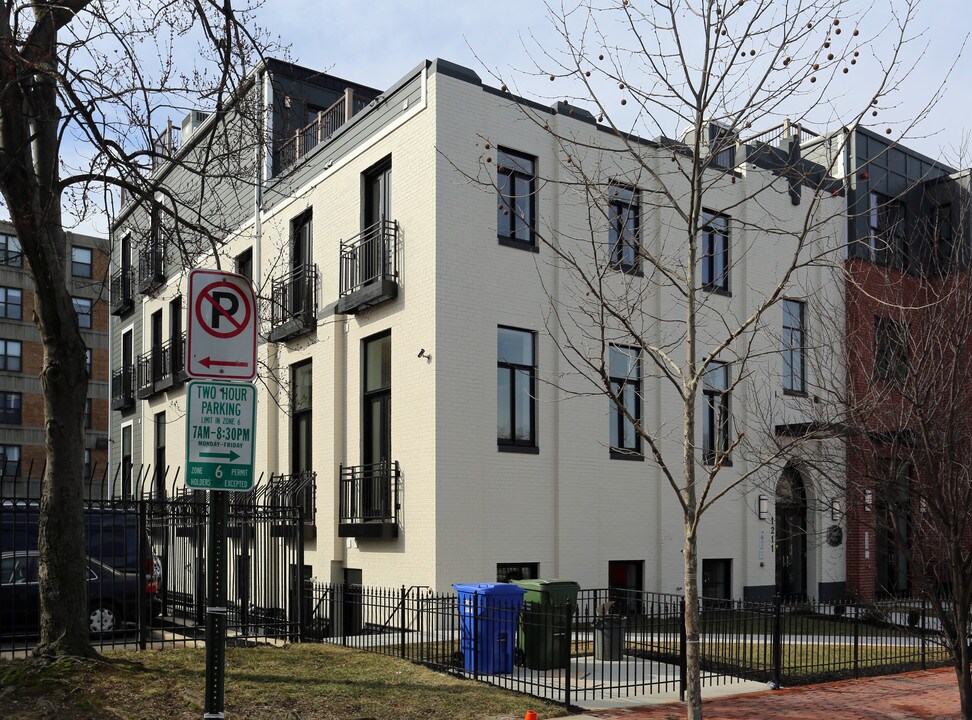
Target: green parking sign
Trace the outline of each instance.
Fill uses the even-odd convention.
[[[250,383],[211,381],[192,381],[188,383],[187,443],[186,486],[195,489],[238,491],[252,490],[254,483],[254,436],[256,424],[256,387]]]

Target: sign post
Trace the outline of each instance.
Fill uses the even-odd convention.
[[[250,382],[256,375],[256,302],[250,282],[244,277],[230,273],[196,269],[189,274],[189,318],[186,371],[191,377],[211,379],[188,382],[186,485],[191,488],[210,490],[210,514],[207,545],[206,676],[204,720],[222,720],[224,716],[226,605],[226,555],[228,512],[228,491],[249,491],[254,485],[253,467],[256,425],[256,387]]]

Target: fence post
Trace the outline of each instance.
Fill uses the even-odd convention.
[[[571,678],[572,665],[571,661],[573,646],[573,640],[572,636],[573,628],[573,622],[572,617],[575,608],[568,602],[566,607],[565,630],[565,639],[567,651],[567,657],[564,678],[565,705],[570,707],[571,701]]]
[[[927,670],[926,640],[925,623],[926,599],[922,596],[921,601],[919,627],[921,655],[921,664],[922,670]]]
[[[151,577],[154,583],[154,554],[150,544],[146,551],[138,552],[139,574],[142,580],[139,584],[139,590],[137,606],[138,617],[138,645],[140,650],[146,650],[147,644],[147,634],[150,630],[152,612],[152,603],[146,591],[147,582],[146,573],[147,568],[143,567],[143,558],[147,556],[152,558]],[[138,499],[138,529],[137,545],[140,549],[144,543],[147,532],[146,513],[146,499]]]
[[[859,678],[859,646],[860,624],[860,605],[855,601],[854,638],[853,652],[854,670],[854,677]]]
[[[680,700],[684,702],[686,693],[687,681],[687,638],[685,625],[686,615],[685,601],[684,597],[679,599],[679,690]]]
[[[472,655],[473,659],[473,671],[474,679],[478,681],[479,677],[479,653],[480,649],[479,642],[479,627],[480,623],[479,616],[479,604],[478,599],[479,595],[476,591],[473,595],[473,605],[471,609],[472,614],[471,618],[473,629]]]
[[[343,646],[347,646],[347,631],[348,621],[346,616],[348,611],[347,602],[347,582],[345,581],[340,586],[340,590],[339,594],[340,598],[340,607],[341,611],[340,615],[341,621],[341,637]]]
[[[297,572],[297,579],[296,600],[298,607],[297,617],[298,621],[297,636],[299,641],[304,641],[307,622],[306,613],[309,609],[306,600],[307,589],[305,585],[304,566],[305,559],[303,538],[305,518],[303,504],[298,504],[296,536]],[[243,530],[245,534],[247,528],[244,523]]]
[[[782,600],[778,593],[774,598],[772,638],[772,665],[773,681],[778,689],[782,685],[783,643],[782,640]]]
[[[406,589],[403,583],[401,587],[400,604],[400,657],[405,660],[406,654],[406,624],[405,620]]]

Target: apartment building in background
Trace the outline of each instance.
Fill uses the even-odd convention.
[[[40,379],[44,353],[38,330],[33,320],[34,297],[33,284],[13,226],[8,222],[0,222],[0,470],[3,480],[3,497],[39,497],[38,491],[45,465],[44,402]],[[66,262],[70,265],[67,274],[82,335],[86,344],[89,381],[85,415],[85,455],[84,460],[86,491],[99,498],[106,490],[108,461],[109,331],[106,282],[110,252],[106,239],[75,233],[67,232]]]
[[[222,266],[252,279],[261,304],[256,463],[262,490],[303,506],[305,574],[328,580],[392,586],[536,577],[574,578],[584,586],[676,591],[683,585],[681,512],[662,470],[631,430],[632,419],[658,431],[660,444],[670,456],[680,442],[680,405],[671,384],[612,327],[601,352],[625,407],[621,409],[571,370],[551,309],[577,303],[584,293],[540,235],[559,244],[586,237],[590,264],[620,294],[631,292],[645,332],[681,352],[666,317],[682,318],[681,300],[669,291],[648,292],[652,269],[639,259],[642,245],[678,253],[686,229],[675,211],[656,201],[654,181],[637,167],[646,162],[671,183],[681,141],[628,139],[640,152],[639,163],[588,112],[559,103],[549,108],[488,86],[471,70],[439,59],[421,63],[383,92],[272,59],[255,71],[248,93],[265,106],[263,134],[273,141],[264,151],[241,150],[236,183],[209,183],[213,213],[228,230],[219,249]],[[845,544],[824,542],[835,491],[817,472],[819,453],[843,464],[843,446],[814,441],[750,479],[753,457],[728,445],[730,426],[771,445],[814,424],[821,404],[812,359],[819,307],[843,309],[843,284],[823,266],[797,268],[785,296],[766,313],[767,322],[726,348],[704,381],[697,414],[699,469],[722,463],[721,478],[742,483],[706,514],[699,536],[703,593],[710,596],[840,595],[845,586]],[[185,346],[187,271],[166,224],[165,194],[150,203],[128,203],[112,229],[112,493],[162,496],[181,491],[185,448]],[[749,143],[742,140],[710,169],[701,281],[700,343],[714,342],[727,317],[740,321],[771,288],[809,215],[808,243],[824,255],[843,247],[847,228],[843,187],[824,162],[794,161],[803,145],[825,142],[786,125]],[[223,119],[192,113],[174,149],[181,163],[162,164],[154,179],[188,197],[200,191],[183,169]],[[565,149],[547,129],[603,158],[603,216],[592,226],[592,202],[572,186]]]

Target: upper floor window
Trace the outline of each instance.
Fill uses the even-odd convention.
[[[21,289],[14,288],[0,287],[0,318],[16,320],[21,320],[23,312],[23,298]]]
[[[729,451],[730,443],[730,385],[729,364],[720,362],[713,362],[703,375],[704,416],[703,421],[703,458],[706,465],[714,465],[719,462],[724,465],[730,465]]]
[[[85,411],[85,429],[93,429],[93,402],[92,398],[86,398]]]
[[[624,271],[635,271],[639,269],[640,251],[640,218],[639,195],[636,189],[619,185],[612,185],[609,192],[609,216],[610,226],[609,233],[611,266]]]
[[[4,233],[0,233],[0,264],[12,267],[22,267],[23,263],[23,258],[21,246],[19,240],[16,236]]]
[[[639,352],[637,348],[615,345],[609,347],[609,375],[612,392],[617,399],[612,399],[610,407],[610,445],[613,455],[641,456],[641,438],[637,427],[641,421],[641,390]]]
[[[19,468],[21,457],[21,446],[17,445],[0,445],[0,474],[7,477],[16,477],[19,473]]]
[[[702,285],[705,290],[725,292],[729,292],[729,218],[725,215],[703,210],[702,217]]]
[[[783,310],[782,337],[783,369],[783,386],[785,391],[796,393],[805,393],[805,345],[804,336],[805,302],[787,299],[782,302]]]
[[[0,370],[15,372],[20,372],[22,368],[22,342],[17,340],[0,339]]]
[[[908,329],[906,324],[887,317],[875,317],[875,326],[874,374],[879,379],[902,383],[906,380],[909,372],[908,341]]]
[[[85,367],[86,373],[89,378],[92,376],[92,350],[89,348],[85,348]]]
[[[93,253],[91,248],[84,247],[72,246],[71,272],[73,277],[86,278],[92,278],[93,274]]]
[[[252,281],[253,267],[253,248],[248,248],[236,257],[235,266],[236,273]]]
[[[0,395],[0,423],[5,424],[13,424],[17,425],[21,424],[22,418],[22,397],[20,393],[10,392],[2,392]]]
[[[877,192],[870,192],[868,198],[868,235],[869,257],[872,262],[887,264],[895,260],[906,265],[909,259],[909,250],[905,228],[905,206],[899,201]]]
[[[536,447],[535,416],[536,376],[535,337],[534,332],[499,326],[498,330],[497,349],[497,440],[500,447]]]
[[[500,242],[504,244],[536,249],[534,233],[536,214],[536,158],[499,148],[497,152],[497,231]]]
[[[85,298],[73,297],[72,300],[77,317],[79,327],[83,329],[88,329],[92,328],[92,312],[93,304],[91,299]]]

